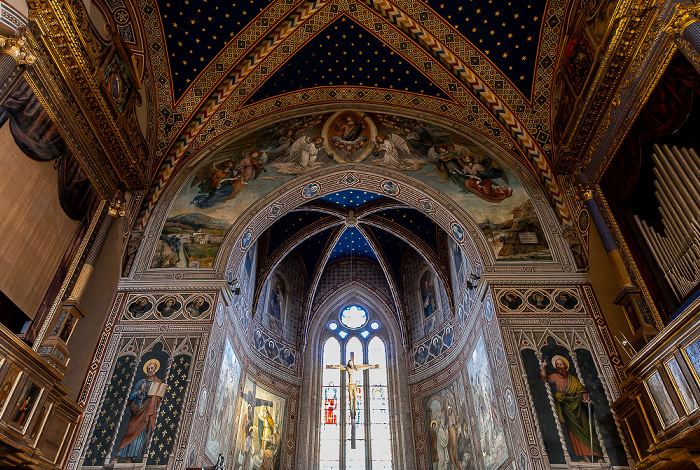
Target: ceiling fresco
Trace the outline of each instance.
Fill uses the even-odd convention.
[[[266,194],[295,177],[309,173],[318,168],[352,163],[370,165],[377,170],[385,168],[404,172],[436,188],[465,210],[480,227],[497,260],[508,261],[552,260],[552,256],[536,212],[527,192],[516,176],[488,152],[472,141],[433,124],[387,114],[361,112],[349,109],[333,113],[305,116],[277,123],[240,139],[201,163],[187,180],[171,206],[151,262],[151,268],[206,268],[212,266],[227,231],[248,208]],[[358,218],[367,224],[387,228],[410,239],[426,252],[438,253],[437,230],[434,222],[416,210],[406,211],[382,208],[384,198],[362,191],[342,192],[329,194],[322,200],[312,201],[309,210],[351,219],[350,210],[358,209]],[[290,239],[290,234],[319,223],[318,230],[330,231],[319,214],[305,214],[299,211],[283,216],[284,224],[274,224],[269,240]],[[340,241],[330,249],[334,257],[345,256],[357,245],[359,256],[364,254],[366,238],[359,230],[356,238],[340,235]],[[283,245],[272,240],[267,252],[271,254]],[[390,185],[381,189],[390,196],[399,189]],[[324,239],[319,238],[314,246],[327,245],[331,235]],[[362,212],[363,208],[377,206],[376,210]],[[372,249],[366,255],[377,258]]]
[[[447,116],[475,129],[505,148],[520,148],[533,167],[547,178],[550,147],[550,100],[554,68],[560,44],[566,0],[514,2],[489,0],[449,2],[402,0],[308,0],[252,0],[223,4],[209,0],[192,4],[187,0],[144,0],[127,8],[139,16],[124,15],[121,8],[102,8],[123,31],[131,31],[131,36],[144,37],[148,67],[155,90],[154,155],[157,163],[151,190],[145,202],[150,209],[177,168],[211,142],[238,126],[284,110],[317,104],[364,101]],[[332,62],[321,65],[322,51],[331,52]]]

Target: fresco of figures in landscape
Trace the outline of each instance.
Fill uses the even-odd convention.
[[[233,470],[281,470],[284,456],[284,447],[286,399],[263,388],[256,382],[247,377],[245,383],[244,391],[240,398],[241,405],[238,420],[238,433],[235,446],[233,465]]]
[[[546,344],[540,348],[540,359],[534,349],[522,349],[521,355],[542,438],[550,464],[589,463],[611,464],[615,468],[628,466],[625,451],[609,404],[609,400],[602,383],[591,352],[584,348],[576,349],[574,355],[552,337],[548,337]]]
[[[219,453],[223,455],[226,463],[230,462],[229,454],[233,435],[235,413],[241,372],[241,366],[228,339],[226,339],[214,397],[212,413],[205,446],[205,452],[208,458],[216,463]]]
[[[470,356],[467,365],[468,380],[470,385],[471,397],[475,413],[476,430],[479,437],[485,470],[493,470],[499,467],[508,456],[503,426],[492,382],[492,376],[483,336],[480,336]]]
[[[472,434],[469,427],[470,418],[464,391],[465,387],[463,378],[460,374],[453,382],[446,387],[430,395],[424,399],[423,406],[425,417],[429,467],[430,470],[457,469],[476,469],[476,462],[472,440]]]
[[[406,172],[426,182],[450,197],[470,214],[482,229],[497,259],[520,261],[548,260],[552,257],[534,207],[522,185],[514,175],[469,139],[456,136],[437,126],[413,119],[390,115],[347,110],[334,113],[314,115],[280,122],[240,139],[219,151],[200,165],[178,194],[169,212],[151,263],[151,267],[211,267],[227,230],[244,211],[262,197],[285,182],[314,168],[351,162],[359,162]]]

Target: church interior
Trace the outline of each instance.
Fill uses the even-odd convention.
[[[700,5],[699,1],[431,0],[0,0],[0,415],[0,467],[33,469],[428,470],[697,469],[700,465],[700,149]]]

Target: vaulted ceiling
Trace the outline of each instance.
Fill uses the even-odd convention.
[[[260,237],[259,260],[260,271],[257,277],[256,295],[284,258],[296,253],[306,268],[307,281],[312,299],[315,286],[332,263],[340,259],[363,259],[378,264],[386,277],[387,283],[393,291],[399,283],[400,268],[408,250],[416,250],[436,272],[447,292],[452,293],[443,244],[447,236],[437,224],[424,214],[391,198],[366,191],[348,189],[331,194],[300,206],[277,221]],[[399,292],[393,292],[397,301],[400,297]]]
[[[461,2],[398,0],[234,0],[230,2],[177,0],[95,0],[95,4],[131,47],[141,71],[151,83],[154,182],[163,183],[192,156],[218,138],[256,120],[291,109],[331,103],[363,102],[375,106],[389,106],[447,117],[480,132],[520,158],[547,160],[550,152],[550,95],[566,0],[545,1],[471,0]]]

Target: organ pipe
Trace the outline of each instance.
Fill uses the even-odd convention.
[[[679,301],[691,292],[700,281],[700,207],[696,204],[700,199],[700,158],[694,149],[681,149],[655,145],[652,157],[655,164],[654,173],[657,179],[654,183],[663,226],[663,233],[659,233],[652,227],[635,215],[634,219],[655,261],[661,270],[664,278]]]

